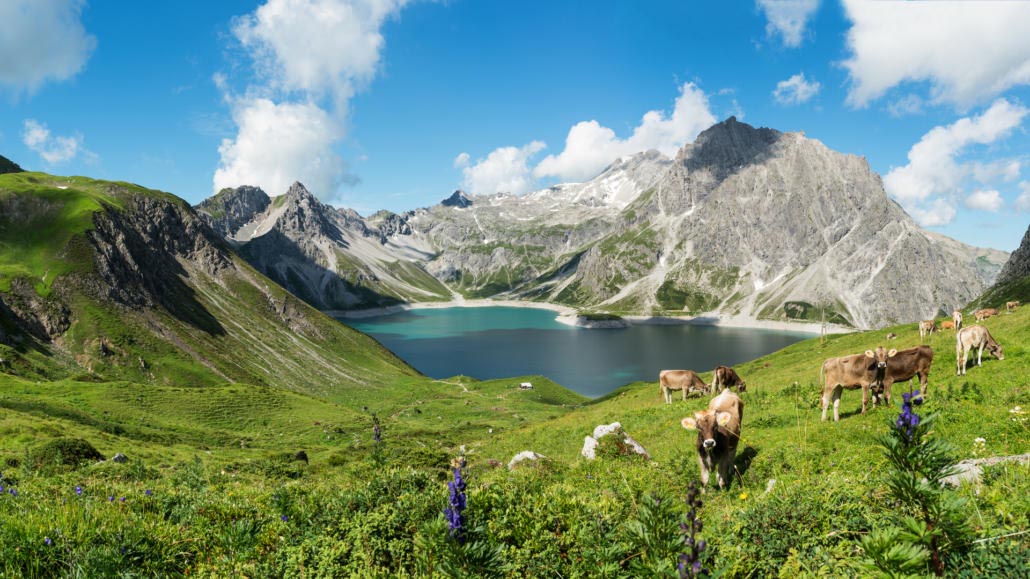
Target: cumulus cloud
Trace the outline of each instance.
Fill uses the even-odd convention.
[[[1018,176],[1018,162],[1010,161],[994,162],[990,165],[1001,167],[1000,171],[986,171],[984,163],[960,162],[958,158],[971,146],[990,144],[1005,138],[1027,118],[1030,109],[1000,98],[987,110],[978,116],[962,118],[949,125],[936,127],[924,135],[908,152],[908,165],[894,168],[884,177],[884,184],[888,193],[897,200],[923,225],[941,225],[951,221],[943,205],[953,205],[949,199],[961,193],[963,185],[968,179],[988,180],[993,175],[1008,179],[1014,169]],[[950,215],[954,217],[953,206]]]
[[[821,88],[820,83],[814,80],[808,81],[803,73],[798,73],[786,80],[779,82],[773,92],[773,96],[776,101],[783,105],[799,105],[806,102],[816,95]]]
[[[1000,194],[997,190],[978,190],[968,196],[965,200],[965,204],[968,208],[981,210],[991,212],[997,212],[1003,207],[1004,202]]]
[[[5,55],[0,60],[0,84],[9,86],[17,92],[25,90],[31,93],[49,80],[58,81],[68,79],[82,70],[96,45],[96,38],[87,33],[81,22],[81,13],[85,2],[81,0],[6,0],[0,3],[0,22],[5,23],[0,28],[0,54]]]
[[[89,161],[95,160],[95,155],[83,147],[83,137],[80,133],[72,136],[53,136],[45,123],[41,123],[34,119],[26,119],[23,124],[22,139],[26,147],[40,155],[44,162],[51,165],[69,161],[81,154]]]
[[[888,111],[891,116],[898,117],[920,114],[923,112],[924,103],[922,98],[915,94],[908,94],[904,96],[891,101],[887,108]]]
[[[222,161],[214,176],[214,190],[246,184],[258,184],[271,195],[283,194],[294,181],[300,180],[316,195],[330,197],[338,186],[348,178],[343,161],[333,152],[332,145],[341,138],[343,131],[338,122],[322,108],[310,103],[276,103],[268,99],[257,98],[242,101],[233,105],[233,118],[239,129],[236,139],[224,139],[219,149]]]
[[[870,2],[863,0],[844,0],[845,10],[852,25],[847,34],[847,45],[851,55],[843,64],[849,73],[851,85],[847,101],[852,106],[863,107],[903,82],[930,82],[930,101],[965,108],[997,96],[1011,87],[1030,83],[1030,3],[998,1],[970,2]]]
[[[455,168],[463,168],[468,166],[470,161],[470,156],[467,152],[463,152],[458,155],[454,158],[453,164]]]
[[[530,158],[546,147],[545,142],[533,141],[521,147],[504,147],[493,150],[486,158],[477,161],[474,165],[468,166],[468,153],[460,154],[455,162],[464,157],[465,163],[463,185],[465,190],[475,194],[491,194],[501,192],[520,194],[533,190],[534,182],[529,164]]]
[[[349,99],[373,79],[379,67],[384,40],[380,27],[406,4],[407,0],[268,0],[252,13],[232,20],[232,32],[253,62],[257,75],[242,96],[231,95],[228,78],[218,73],[213,80],[226,96],[239,132],[234,139],[225,139],[219,149],[222,158],[213,180],[214,189],[245,184],[259,185],[271,194],[282,194],[293,180],[302,180],[313,192],[327,199],[335,196],[338,185],[355,182],[357,178],[347,173],[346,165],[333,149],[344,138]]]
[[[785,46],[796,48],[801,45],[804,32],[808,22],[819,6],[819,0],[757,0],[757,5],[765,14],[768,21],[766,31],[769,36],[780,35]]]
[[[674,155],[682,145],[693,140],[701,131],[715,123],[716,119],[710,110],[708,98],[703,91],[692,83],[685,83],[680,90],[680,96],[676,99],[671,116],[662,111],[652,110],[645,114],[631,136],[625,139],[619,139],[613,130],[593,120],[577,123],[568,131],[564,149],[559,155],[550,155],[543,159],[532,172],[538,178],[554,176],[564,181],[583,181],[593,177],[620,156],[655,149],[667,155]]]
[[[1025,181],[1020,183],[1020,193],[1014,203],[1016,210],[1023,212],[1030,212],[1030,181]]]

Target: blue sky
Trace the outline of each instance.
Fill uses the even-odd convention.
[[[323,199],[367,214],[381,208],[400,211],[436,203],[457,187],[483,194],[501,190],[522,192],[561,181],[585,179],[622,154],[653,147],[671,153],[711,123],[733,115],[751,124],[804,133],[839,151],[865,156],[895,198],[925,227],[973,244],[1013,250],[1030,224],[1030,2],[843,2],[795,0],[749,2],[531,1],[282,0],[158,3],[85,2],[78,0],[6,0],[0,4],[0,19],[20,24],[0,29],[0,153],[31,169],[130,181],[173,192],[195,204],[223,185],[258,184],[274,195],[299,179]]]

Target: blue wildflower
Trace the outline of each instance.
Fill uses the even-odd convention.
[[[76,494],[81,496],[83,490],[81,486],[76,486],[75,489]]]
[[[48,546],[52,544],[52,540],[48,537],[44,537],[44,541],[47,546]]]
[[[13,497],[17,497],[18,496],[18,492],[16,489],[12,488],[8,490]]]
[[[698,498],[699,492],[696,483],[691,482],[689,486],[686,501],[689,509],[685,521],[680,524],[681,531],[684,535],[684,543],[687,549],[679,556],[677,568],[679,577],[683,579],[700,576],[706,576],[711,572],[702,565],[702,554],[707,546],[706,540],[699,540],[695,538],[696,533],[701,532],[703,525],[696,511],[703,506],[703,502]]]
[[[461,472],[466,464],[464,457],[459,457],[453,467],[454,480],[447,484],[450,492],[449,507],[443,511],[449,527],[449,535],[460,543],[464,543],[465,525],[465,518],[463,514],[467,506],[466,483]]]
[[[115,498],[113,495],[111,495],[108,500],[110,501],[108,502],[114,502]]]
[[[125,498],[124,496],[120,498],[120,501],[123,503],[127,502],[126,501],[126,496]]]
[[[895,423],[896,428],[902,433],[908,442],[912,441],[915,428],[920,424],[920,416],[914,413],[912,409],[913,404],[918,405],[922,404],[923,400],[921,396],[910,393],[902,393],[903,402],[902,411]]]
[[[281,519],[283,522],[287,522],[288,520],[288,516],[284,514],[281,515]]]
[[[145,492],[145,495],[149,497],[150,496],[152,496],[152,491],[149,489],[148,488]]]

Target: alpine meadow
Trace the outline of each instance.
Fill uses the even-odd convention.
[[[1030,577],[1030,105],[1030,4],[1015,2],[881,2],[814,0],[727,3],[423,2],[412,0],[243,0],[125,5],[78,0],[0,1],[0,178],[0,578],[101,577],[534,577],[589,578]]]

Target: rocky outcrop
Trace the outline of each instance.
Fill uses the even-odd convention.
[[[1019,281],[1030,276],[1030,229],[1029,227],[1023,238],[1019,247],[1012,253],[999,274],[996,283],[1003,284]]]
[[[0,156],[0,174],[13,173],[23,172],[23,169],[18,165],[5,157]]]
[[[230,237],[246,224],[252,221],[254,217],[266,210],[271,202],[269,197],[261,188],[244,185],[236,188],[227,188],[220,191],[214,196],[204,201],[196,207],[197,211],[214,230],[223,236]]]
[[[650,455],[639,443],[623,430],[621,423],[615,422],[607,425],[598,425],[590,436],[585,437],[581,455],[588,460],[595,459],[602,444],[608,440],[612,441],[612,453],[619,456],[639,456],[650,459]]]
[[[447,207],[465,208],[472,205],[472,201],[468,198],[464,192],[460,190],[455,190],[451,196],[441,201],[440,205]]]

